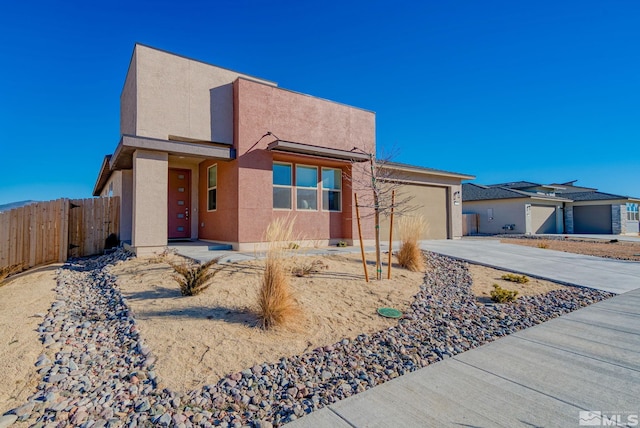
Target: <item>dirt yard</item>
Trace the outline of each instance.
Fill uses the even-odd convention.
[[[301,353],[367,332],[374,332],[392,326],[398,321],[377,316],[376,308],[386,306],[407,310],[422,282],[423,273],[411,273],[394,265],[392,280],[365,282],[359,254],[316,257],[312,256],[295,259],[296,266],[319,260],[329,268],[302,278],[292,276],[292,287],[305,314],[291,330],[265,331],[258,328],[254,310],[263,262],[255,261],[230,264],[215,277],[210,288],[200,295],[192,297],[182,297],[166,258],[146,259],[130,259],[111,268],[126,300],[134,312],[143,337],[157,358],[156,370],[164,385],[179,391],[186,391],[208,383],[215,383],[224,375],[261,363]],[[40,342],[37,327],[55,299],[55,270],[60,266],[53,265],[13,276],[0,285],[0,365],[6,368],[0,382],[0,413],[20,405],[34,392],[38,379],[34,363],[44,349]],[[494,282],[504,288],[517,289],[521,295],[541,293],[563,286],[533,279],[524,285],[510,283],[499,279],[503,272],[479,266],[469,265],[475,283],[473,289],[480,301],[487,301]],[[369,262],[370,277],[375,267]],[[176,256],[167,256],[175,260],[181,260]]]
[[[157,357],[157,372],[166,386],[179,391],[185,391],[210,383],[215,383],[223,376],[266,361],[277,361],[280,357],[300,354],[338,341],[345,337],[352,338],[361,333],[370,333],[393,326],[397,321],[380,317],[376,312],[377,307],[390,306],[405,311],[422,283],[422,274],[394,267],[392,280],[365,282],[359,254],[342,256],[302,257],[297,260],[298,265],[321,259],[329,268],[304,278],[292,277],[292,287],[305,314],[292,330],[264,331],[258,328],[254,310],[263,261],[251,261],[230,265],[215,277],[210,288],[200,295],[192,297],[182,297],[172,275],[172,270],[166,261],[134,259],[118,265],[112,271],[118,278],[118,285],[139,322],[141,333]],[[562,286],[544,281],[533,280],[523,285],[510,283],[499,279],[504,272],[472,265],[470,269],[475,283],[474,289],[480,300],[486,301],[495,282],[504,288],[517,289],[521,295],[541,293]],[[373,266],[369,265],[370,277],[373,273]]]
[[[500,241],[505,243],[536,247],[559,251],[624,260],[640,261],[640,242],[632,242],[624,241],[610,242],[606,240],[599,241],[575,238],[556,238],[552,239],[536,238],[504,238]]]
[[[39,380],[34,365],[43,348],[39,340],[39,335],[36,330],[42,321],[42,317],[47,313],[55,297],[55,270],[61,265],[51,265],[39,268],[11,277],[0,284],[0,365],[3,369],[0,378],[0,416],[8,410],[25,403],[27,398],[33,393]]]

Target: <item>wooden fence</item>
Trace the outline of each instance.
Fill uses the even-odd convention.
[[[35,203],[0,213],[0,268],[19,265],[26,269],[38,265],[54,262],[64,262],[70,257],[86,256],[100,253],[104,250],[105,240],[110,233],[119,234],[119,197],[110,198],[66,199]]]
[[[479,214],[463,214],[462,216],[463,236],[475,235],[479,233]]]

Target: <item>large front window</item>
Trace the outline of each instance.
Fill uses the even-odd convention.
[[[318,176],[318,167],[312,166],[296,165],[296,206],[298,210],[317,210],[317,198]]]
[[[217,206],[217,165],[214,165],[208,168],[208,184],[207,203],[207,207],[208,211],[212,211],[216,210]]]
[[[342,176],[342,170],[331,168],[322,168],[322,209],[326,211],[341,211],[341,198]]]
[[[277,163],[273,163],[273,209],[285,209],[289,210],[292,209],[292,164]]]

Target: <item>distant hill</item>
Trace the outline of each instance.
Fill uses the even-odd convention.
[[[30,200],[26,200],[22,201],[14,202],[11,203],[0,205],[0,212],[7,211],[14,208],[18,208],[29,204],[37,202],[38,201]]]

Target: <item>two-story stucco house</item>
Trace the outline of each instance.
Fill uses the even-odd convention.
[[[94,196],[118,195],[121,199],[121,238],[139,254],[161,251],[171,239],[201,239],[229,244],[235,249],[254,249],[261,241],[266,226],[277,216],[295,215],[297,232],[306,239],[327,244],[342,240],[352,243],[357,237],[352,179],[364,169],[352,167],[356,163],[369,161],[368,153],[376,152],[375,116],[373,112],[279,88],[276,83],[138,44],[134,49],[121,96],[121,138],[112,155],[105,157],[94,190]],[[430,237],[453,238],[461,236],[461,180],[474,178],[468,175],[398,164],[389,164],[406,176],[405,191],[414,195],[431,224]],[[371,221],[364,212],[363,234],[368,242],[374,237]]]

